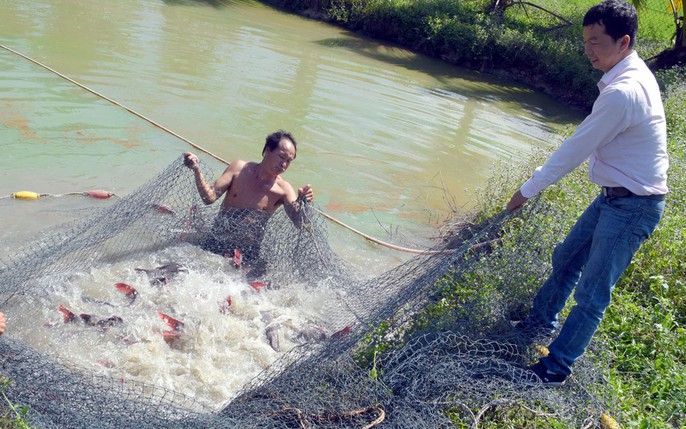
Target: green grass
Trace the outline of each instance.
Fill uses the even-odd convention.
[[[28,419],[27,417],[28,409],[29,408],[13,404],[5,394],[5,389],[12,381],[5,379],[0,384],[0,392],[3,401],[0,405],[0,429],[31,429],[31,426],[27,423]]]

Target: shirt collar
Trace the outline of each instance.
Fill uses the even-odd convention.
[[[638,58],[638,54],[635,50],[626,57],[620,61],[607,72],[603,75],[598,83],[598,86],[601,91],[607,86],[622,72],[632,63]]]

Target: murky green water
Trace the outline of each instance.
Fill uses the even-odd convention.
[[[299,141],[298,159],[284,176],[296,186],[313,183],[318,201],[329,214],[370,235],[389,241],[387,231],[399,231],[412,242],[425,245],[435,226],[449,215],[451,209],[471,206],[475,191],[493,175],[493,162],[526,157],[533,148],[558,143],[551,133],[558,127],[579,121],[579,115],[532,91],[454,67],[317,22],[280,12],[257,3],[242,0],[216,8],[197,3],[184,5],[154,0],[48,0],[44,1],[14,0],[0,2],[0,43],[34,59],[162,125],[228,161],[238,158],[258,160],[265,135],[279,128],[291,130]],[[135,115],[10,52],[0,48],[0,197],[22,189],[52,194],[101,189],[124,195],[139,186],[191,147],[187,143],[155,127]],[[64,220],[64,214],[92,203],[76,198],[27,202],[0,198],[0,239],[6,251],[45,226]],[[223,165],[207,155],[202,158],[221,171]]]

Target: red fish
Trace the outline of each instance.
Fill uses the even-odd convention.
[[[234,252],[233,261],[236,267],[236,268],[240,268],[242,263],[242,254],[239,249],[234,249]]]
[[[258,281],[253,281],[248,284],[256,291],[259,292],[266,287],[265,283]]]
[[[123,293],[128,297],[132,299],[132,300],[136,298],[138,293],[136,289],[132,286],[126,283],[115,283],[114,287],[118,290]]]
[[[223,314],[229,313],[228,312],[232,303],[232,299],[230,295],[228,295],[225,300],[225,301],[220,303],[219,308],[220,313]]]
[[[339,340],[345,338],[351,331],[351,326],[346,326],[346,327],[336,332],[331,335],[331,339],[335,340]]]
[[[64,322],[65,323],[76,322],[77,318],[76,314],[66,308],[64,305],[60,304],[58,308],[58,310],[62,313]]]
[[[167,315],[163,313],[158,311],[157,314],[165,323],[175,331],[177,331],[183,328],[184,327],[184,323]]]

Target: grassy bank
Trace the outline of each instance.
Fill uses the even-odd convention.
[[[615,416],[623,427],[642,428],[685,428],[686,424],[686,265],[682,257],[686,252],[683,234],[686,215],[686,67],[657,71],[667,115],[670,159],[670,194],[665,215],[655,233],[642,247],[617,285],[611,305],[594,341],[593,353],[609,364],[604,374],[603,396],[615,398]],[[434,56],[454,64],[496,74],[503,74],[583,109],[588,109],[597,95],[596,84],[601,72],[592,70],[582,51],[580,22],[586,10],[596,0],[569,2],[554,0],[535,2],[549,10],[513,8],[498,16],[487,15],[483,1],[456,0],[264,0],[269,4],[297,13],[331,22],[362,34],[398,44],[413,50]],[[562,218],[537,219],[537,227],[555,229],[561,224],[572,224],[597,189],[589,186],[583,166],[560,183],[545,192],[543,196],[559,207]],[[649,16],[648,12],[640,11],[640,30],[636,49],[644,59],[672,46],[670,36],[674,29],[667,15],[659,13]],[[510,172],[507,179],[501,179],[483,200],[493,202],[482,208],[486,212],[497,212],[539,159]],[[534,423],[514,413],[504,414],[484,427],[549,427],[550,422]],[[649,1],[648,6],[657,7],[663,3]]]

